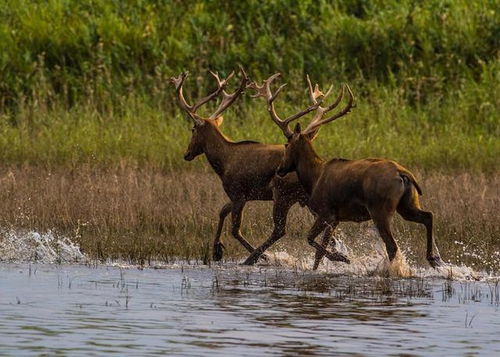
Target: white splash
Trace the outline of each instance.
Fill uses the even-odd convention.
[[[86,256],[80,251],[80,247],[68,238],[59,236],[50,231],[44,233],[40,233],[33,231],[6,230],[0,232],[0,261],[17,262],[63,263],[68,263],[83,262],[87,261]]]

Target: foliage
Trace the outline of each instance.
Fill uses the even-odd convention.
[[[189,134],[181,122],[168,78],[185,70],[191,71],[188,94],[197,98],[211,88],[211,82],[203,80],[207,69],[215,69],[226,75],[241,62],[251,76],[260,79],[277,71],[283,72],[283,81],[290,83],[280,101],[282,110],[291,112],[305,104],[304,77],[306,73],[323,85],[348,81],[358,97],[358,107],[352,117],[330,126],[318,141],[325,155],[360,156],[389,156],[413,165],[432,168],[474,168],[490,171],[498,169],[499,146],[498,142],[500,22],[498,18],[499,3],[493,0],[368,1],[360,0],[322,1],[274,0],[268,1],[120,0],[6,0],[0,4],[0,156],[5,163],[56,165],[127,163],[147,164],[164,168],[180,165],[181,153]],[[282,142],[279,132],[269,123],[262,104],[245,100],[229,112],[225,130],[236,139],[252,138],[267,142]]]

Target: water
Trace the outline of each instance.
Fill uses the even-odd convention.
[[[2,355],[37,355],[42,354],[101,355],[106,353],[120,355],[285,355],[307,354],[314,355],[350,354],[377,355],[403,354],[418,355],[498,355],[500,351],[500,333],[499,288],[493,281],[453,281],[436,278],[391,279],[362,276],[342,276],[286,268],[266,267],[245,268],[229,265],[215,267],[173,266],[163,269],[146,269],[99,266],[5,263],[0,265],[0,350]]]
[[[389,265],[382,244],[371,246],[368,256],[359,256],[349,265],[325,261],[318,272],[311,272],[312,257],[297,258],[282,252],[274,253],[268,266],[245,267],[229,263],[209,267],[185,264],[156,265],[157,269],[114,264],[93,265],[71,240],[48,233],[7,231],[0,241],[0,295],[0,355],[165,355],[333,355],[359,354],[364,355],[500,355],[500,278],[477,272],[466,266],[448,266],[438,270],[414,267],[407,263],[404,254]],[[347,254],[353,254],[340,244]]]

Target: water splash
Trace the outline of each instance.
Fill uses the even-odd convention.
[[[447,264],[436,269],[416,266],[408,262],[405,252],[400,252],[391,263],[388,259],[384,245],[378,236],[376,230],[368,229],[363,235],[363,247],[355,252],[347,245],[343,243],[344,233],[336,234],[337,243],[328,249],[336,249],[351,258],[351,265],[340,262],[332,262],[324,258],[317,271],[333,275],[343,275],[357,277],[367,276],[400,278],[415,277],[457,280],[485,280],[498,278],[483,272],[478,272],[468,266]],[[64,263],[86,263],[90,261],[81,251],[79,246],[67,237],[61,236],[50,231],[43,233],[32,231],[11,230],[0,230],[0,261],[15,262]],[[266,252],[270,259],[267,263],[259,263],[254,269],[261,269],[266,266],[271,269],[278,268],[290,269],[302,271],[309,271],[313,268],[314,258],[313,250],[301,255],[291,254],[285,251],[270,251]],[[168,263],[157,261],[151,263],[150,268],[175,268],[184,266],[200,265],[199,261],[187,261],[181,259]],[[107,261],[104,265],[126,267],[137,267],[137,265],[119,261]],[[221,265],[228,269],[243,269],[240,265],[225,262]]]
[[[343,275],[360,277],[367,276],[398,278],[409,278],[413,277],[428,278],[434,278],[456,280],[486,280],[499,277],[491,276],[484,272],[478,272],[471,268],[465,265],[458,266],[451,264],[446,264],[435,269],[430,267],[422,267],[411,265],[403,252],[399,252],[396,256],[394,260],[390,262],[385,251],[380,251],[375,249],[370,254],[357,256],[351,255],[351,264],[347,264],[340,262],[332,262],[324,258],[317,271],[335,275]],[[314,262],[314,257],[312,253],[307,257],[299,257],[291,255],[284,251],[278,251],[271,253],[267,253],[271,258],[268,262],[260,264],[260,266],[279,267],[304,271],[311,270]]]
[[[43,233],[32,231],[7,230],[0,232],[0,261],[17,262],[63,263],[87,262],[86,256],[80,251],[80,247],[67,237],[62,237],[50,231]]]

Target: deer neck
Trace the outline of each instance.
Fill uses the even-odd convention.
[[[208,132],[207,138],[205,144],[204,152],[211,166],[216,173],[220,176],[222,176],[224,169],[226,163],[231,153],[230,145],[231,141],[227,138],[216,128],[211,128]]]
[[[296,168],[297,174],[302,185],[308,194],[311,194],[320,176],[324,162],[317,154],[311,144],[305,145],[305,150],[301,151],[297,162]]]

